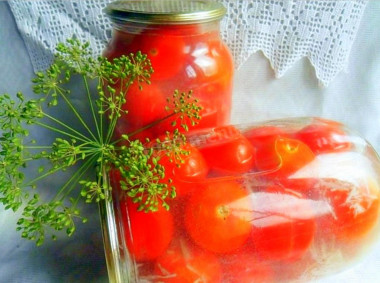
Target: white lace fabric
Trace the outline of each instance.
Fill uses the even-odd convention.
[[[339,72],[346,69],[349,59],[350,50],[360,24],[361,18],[368,0],[226,0],[220,0],[227,9],[227,13],[221,24],[221,35],[230,48],[234,58],[237,69],[255,52],[261,50],[268,59],[277,76],[280,77],[301,58],[307,57],[315,69],[315,73],[321,84],[327,86]],[[8,0],[9,4],[14,15],[17,24],[26,44],[35,71],[45,70],[51,62],[56,44],[74,35],[81,40],[90,42],[95,55],[100,55],[111,34],[111,23],[102,10],[111,0],[83,0],[79,1],[67,0],[39,0],[35,1],[15,0]]]

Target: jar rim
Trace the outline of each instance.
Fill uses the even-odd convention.
[[[221,3],[208,0],[185,0],[180,1],[172,0],[122,0],[109,3],[103,11],[110,17],[111,21],[118,23],[129,22],[152,24],[185,24],[209,22],[212,21],[219,20],[226,14],[226,8]]]

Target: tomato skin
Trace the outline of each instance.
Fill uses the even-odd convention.
[[[265,174],[268,178],[281,177],[283,178],[288,176],[300,169],[315,159],[315,155],[306,144],[296,139],[289,138],[289,135],[284,134],[282,130],[275,127],[263,127],[265,128],[254,129],[246,133],[245,135],[256,149],[256,155],[255,162],[256,170]]]
[[[244,132],[244,136],[249,140],[254,147],[256,152],[256,156],[255,165],[257,171],[270,171],[275,169],[279,167],[281,161],[278,155],[275,150],[275,146],[276,140],[282,137],[288,137],[284,130],[278,127],[272,126],[261,126],[263,127],[254,128]]]
[[[251,224],[250,222],[252,210],[251,202],[247,190],[235,181],[219,181],[205,183],[203,188],[195,193],[191,196],[185,209],[184,221],[187,232],[195,242],[201,247],[207,250],[217,253],[230,253],[240,248],[248,239],[251,229]]]
[[[322,218],[321,225],[325,228],[326,232],[325,235],[329,234],[340,241],[349,242],[354,242],[365,236],[377,223],[379,218],[380,198],[377,188],[372,188],[369,186],[368,188],[357,186],[348,182],[332,179],[324,179],[320,184],[318,188],[322,194],[322,198],[326,200],[331,205],[332,211],[330,214]]]
[[[320,123],[316,124],[311,124],[303,128],[294,135],[295,138],[298,139],[308,145],[312,151],[316,154],[346,151],[352,148],[352,145],[348,137],[345,133],[339,126],[334,123]]]
[[[154,270],[155,276],[158,276],[160,282],[167,283],[187,283],[199,282],[208,283],[221,282],[221,268],[217,257],[211,253],[193,246],[187,241],[181,237],[173,242],[164,254],[161,255],[156,261]]]
[[[178,88],[185,90],[192,90],[194,96],[199,100],[199,104],[203,109],[199,112],[202,118],[199,123],[195,128],[208,128],[225,125],[229,122],[232,101],[233,73],[233,62],[231,54],[220,40],[220,37],[212,33],[205,33],[189,38],[190,41],[188,47],[190,51],[186,58],[185,64],[186,66],[179,75],[175,78]]]
[[[141,127],[153,122],[159,118],[163,117],[166,114],[165,109],[166,104],[166,100],[162,92],[158,86],[154,84],[147,85],[143,85],[142,91],[140,90],[137,83],[133,83],[130,87],[128,91],[128,96],[125,103],[122,107],[123,111],[128,111],[128,123],[136,127]]]
[[[186,55],[184,37],[177,34],[170,29],[153,27],[152,31],[148,28],[135,36],[128,46],[129,52],[134,52],[140,51],[148,56],[154,71],[152,75],[152,79],[157,80],[166,80],[176,75],[182,68],[184,59]]]
[[[275,153],[280,161],[280,166],[278,170],[271,175],[278,176],[288,176],[300,169],[311,162],[316,158],[314,154],[307,145],[297,140],[288,138],[278,138],[275,143],[274,148]]]
[[[255,165],[257,171],[262,172],[269,178],[281,177],[283,178],[290,175],[309,163],[314,160],[315,155],[307,145],[301,141],[293,138],[281,128],[274,126],[261,126],[263,127],[254,128],[244,132],[244,136],[250,141],[255,148],[256,152]]]
[[[181,163],[179,168],[175,162],[171,162],[169,156],[165,155],[160,159],[159,164],[165,167],[165,177],[163,182],[166,182],[170,178],[172,181],[171,185],[176,188],[176,193],[177,197],[180,197],[190,193],[197,188],[197,183],[205,179],[208,173],[209,169],[207,164],[205,160],[202,155],[197,148],[193,146],[189,143],[187,143],[180,149],[185,150],[190,154],[182,157],[183,163]]]
[[[171,213],[160,206],[158,212],[150,212],[138,211],[138,205],[132,202],[130,198],[120,201],[120,209],[123,222],[123,226],[125,233],[126,243],[129,251],[136,261],[142,261],[153,260],[162,254],[166,250],[172,239],[174,231],[173,217]]]
[[[122,105],[122,110],[127,111],[128,113],[119,118],[115,130],[115,134],[118,138],[123,134],[130,134],[150,124],[166,115],[165,107],[166,105],[166,101],[165,97],[158,86],[154,84],[142,86],[144,87],[140,90],[136,82],[129,87],[126,103]],[[152,139],[156,136],[151,129],[148,129],[136,135],[130,136],[130,140],[138,139],[144,143],[146,138]]]
[[[256,192],[251,196],[254,202],[255,212],[252,222],[253,226],[251,237],[255,252],[261,259],[272,261],[283,260],[292,261],[301,258],[306,252],[310,246],[314,238],[316,226],[312,209],[307,201],[301,193],[275,185],[260,192]]]
[[[206,145],[200,148],[200,150],[210,167],[218,171],[232,173],[243,173],[252,170],[254,164],[255,152],[253,147],[249,141],[235,128],[232,126],[223,126],[214,129],[214,133],[209,138]]]

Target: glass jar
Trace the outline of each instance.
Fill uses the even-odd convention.
[[[200,114],[202,118],[196,127],[201,128],[218,126],[228,123],[230,115],[233,73],[233,63],[231,55],[227,47],[221,39],[219,27],[226,10],[220,3],[201,0],[176,1],[170,0],[148,0],[142,1],[129,0],[115,2],[108,5],[105,11],[113,23],[114,28],[112,38],[104,52],[105,56],[110,59],[139,51],[147,55],[151,62],[154,72],[151,77],[151,85],[144,85],[141,92],[137,85],[132,85],[128,91],[126,103],[124,107],[129,113],[122,118],[116,129],[116,134],[123,134],[132,132],[166,116],[165,106],[167,98],[172,96],[175,90],[186,92],[192,90],[194,97],[198,99],[203,109]],[[145,131],[140,137],[155,137],[171,129],[171,121],[167,121]]]
[[[170,210],[161,208],[156,212],[138,211],[137,207],[120,187],[120,176],[116,170],[109,175],[114,192],[112,206],[116,213],[104,215],[103,219],[112,218],[117,225],[104,226],[106,239],[113,239],[114,249],[106,249],[106,253],[118,261],[119,282],[221,282],[230,283],[253,282],[310,282],[343,270],[361,260],[379,240],[380,224],[380,157],[367,142],[337,122],[314,118],[299,118],[270,121],[243,126],[230,125],[196,131],[188,133],[188,153],[180,168],[168,164],[165,169],[173,173],[173,183],[176,187],[177,196],[170,200]]]

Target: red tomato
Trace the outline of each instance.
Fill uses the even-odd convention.
[[[270,171],[265,175],[268,177],[285,177],[290,175],[294,173],[314,160],[315,156],[308,146],[301,142],[297,140],[286,138],[278,138],[272,148],[273,151],[269,155],[265,156],[257,155],[256,159],[256,163],[258,168],[267,168],[268,164],[275,164],[275,162],[279,162],[279,163],[274,171]]]
[[[129,112],[120,118],[119,119],[115,131],[115,135],[119,136],[122,134],[130,134],[150,124],[166,115],[165,107],[166,105],[166,98],[155,84],[148,85],[144,85],[142,90],[139,89],[137,83],[134,83],[129,89],[126,95],[127,101],[121,108]],[[150,128],[146,130],[130,137],[132,140],[139,139],[144,142],[146,137],[152,139],[154,136],[153,132]]]
[[[197,183],[206,178],[208,171],[208,167],[203,157],[197,148],[188,143],[181,148],[189,152],[189,154],[182,157],[183,163],[178,164],[180,167],[177,166],[176,162],[171,162],[170,159],[172,157],[165,155],[160,159],[159,164],[165,167],[165,180],[172,179],[173,182],[169,185],[173,185],[176,189],[177,197],[185,195],[197,188]]]
[[[253,204],[255,212],[251,222],[253,226],[252,233],[252,242],[256,253],[264,260],[294,260],[303,256],[310,246],[314,238],[315,228],[315,224],[314,213],[308,200],[304,198],[301,194],[289,189],[285,189],[279,186],[272,186],[261,192],[256,192],[252,194]]]
[[[149,85],[143,85],[143,89],[140,90],[137,83],[133,83],[130,87],[127,93],[126,102],[122,107],[122,109],[128,111],[126,118],[129,124],[133,127],[141,127],[153,122],[158,119],[163,117],[166,113],[165,109],[166,103],[166,99],[157,85],[153,83]]]
[[[380,203],[378,189],[370,186],[372,185],[363,186],[359,186],[346,182],[333,179],[325,179],[320,182],[318,188],[322,195],[322,197],[328,201],[332,208],[332,213],[325,217],[324,216],[321,226],[325,227],[326,233],[330,233],[341,241],[341,240],[350,241],[356,241],[365,235],[377,224],[379,216],[379,209]]]
[[[276,140],[275,147],[275,151],[277,155],[280,159],[280,169],[274,175],[283,175],[287,176],[295,172],[314,160],[315,156],[308,146],[301,142],[297,140],[285,138],[280,138]]]
[[[200,112],[201,117],[200,124],[197,128],[208,128],[225,125],[229,122],[230,114],[231,103],[231,99],[230,95],[231,91],[230,87],[223,84],[219,81],[205,83],[203,86],[196,87],[194,93],[199,100],[199,105],[203,108]]]
[[[246,138],[251,142],[254,147],[256,151],[256,166],[259,171],[275,170],[280,164],[280,160],[279,156],[275,153],[275,144],[277,139],[288,136],[283,129],[273,126],[261,126],[263,127],[254,128],[247,131],[243,133]]]
[[[198,245],[207,250],[218,253],[227,253],[235,251],[243,245],[249,236],[251,229],[251,221],[252,207],[247,190],[241,186],[238,182],[221,180],[213,182],[205,183],[203,190],[198,191],[192,195],[185,209],[185,214],[184,218],[185,226],[190,236]]]
[[[305,127],[295,134],[295,138],[300,140],[309,146],[315,154],[344,151],[348,150],[353,147],[348,137],[339,125],[337,125],[334,123],[320,123],[318,124],[312,124]]]
[[[280,128],[272,126],[265,126],[252,129],[244,133],[248,140],[252,143],[256,150],[256,166],[259,171],[267,171],[267,177],[286,177],[295,172],[314,160],[315,156],[309,147],[301,141],[289,138],[289,134],[286,133]]]
[[[183,61],[186,54],[185,43],[183,39],[185,37],[177,34],[172,30],[164,28],[162,29],[155,29],[153,33],[148,28],[147,32],[143,32],[135,37],[131,44],[127,47],[131,53],[140,50],[142,53],[147,55],[151,62],[154,72],[152,75],[152,79],[164,80],[174,76],[183,68]]]
[[[185,239],[181,238],[174,241],[165,253],[158,258],[155,264],[155,276],[158,276],[159,282],[168,283],[191,283],[195,282],[210,283],[214,283],[221,282],[221,270],[220,265],[216,256],[206,251],[198,249],[191,245]]]
[[[120,202],[120,207],[127,246],[129,251],[136,261],[140,261],[153,260],[159,256],[166,250],[172,239],[174,230],[173,219],[172,214],[161,206],[157,212],[145,212],[137,210],[138,205],[133,203],[128,197],[128,199]]]
[[[275,282],[274,277],[274,272],[269,265],[259,260],[256,256],[252,254],[242,253],[238,253],[231,256],[222,259],[224,270],[223,282],[230,283],[266,283]]]
[[[232,173],[242,173],[250,171],[253,167],[254,161],[254,149],[250,142],[233,126],[224,126],[213,129],[214,131],[207,140],[207,144],[199,149],[205,158],[210,168],[215,169],[218,171],[222,171]]]
[[[199,123],[195,128],[202,128],[213,127],[226,124],[229,120],[231,106],[232,74],[233,69],[231,56],[222,44],[218,43],[220,38],[213,35],[214,39],[209,39],[210,34],[206,33],[186,38],[187,44],[185,48],[189,50],[184,62],[182,70],[175,76],[173,80],[176,84],[176,88],[186,91],[193,90],[193,96],[199,99],[199,103],[203,108],[200,114],[202,118]],[[169,129],[171,128],[168,122]]]
[[[125,114],[121,112],[122,116],[118,119],[114,134],[114,139],[119,139],[124,134],[130,134],[150,124],[166,115],[165,107],[167,106],[166,98],[155,82],[151,84],[141,84],[142,89],[140,89],[138,83],[134,82],[129,88],[124,90],[126,101],[121,107],[122,110],[128,112]],[[152,139],[155,135],[151,127],[130,137],[131,140],[139,139],[140,141],[145,142],[146,138]],[[113,86],[116,90],[120,90],[120,82],[116,82]],[[109,106],[105,105],[105,109]]]
[[[256,165],[260,170],[269,169],[268,164],[274,165],[278,162],[277,168],[272,166],[271,170],[275,170],[267,173],[266,176],[271,177],[284,177],[288,176],[297,171],[311,162],[315,159],[315,155],[307,145],[300,141],[293,139],[280,137],[276,139],[275,143],[271,145],[272,151],[267,153],[269,155],[263,156],[257,153],[256,160]]]
[[[231,77],[233,76],[233,72],[229,72],[226,70],[234,70],[234,68],[233,59],[231,54],[224,44],[222,42],[219,37],[216,37],[208,41],[209,47],[210,45],[209,51],[211,55],[217,63],[219,67],[219,73],[225,75],[220,77],[220,81],[224,83],[224,86],[228,88],[232,86],[231,83],[232,82]]]

